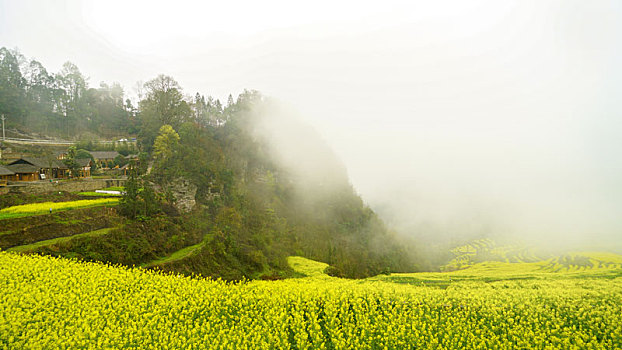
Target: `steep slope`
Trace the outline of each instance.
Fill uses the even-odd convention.
[[[292,113],[256,93],[249,93],[241,97],[225,126],[214,130],[186,126],[180,129],[180,146],[185,152],[161,165],[159,169],[168,169],[158,181],[165,183],[176,176],[188,176],[198,187],[197,199],[212,212],[210,240],[199,253],[183,260],[161,266],[164,270],[198,272],[212,275],[220,269],[241,266],[264,273],[268,271],[278,274],[280,270],[288,269],[285,259],[286,255],[297,254],[329,263],[332,274],[353,277],[362,277],[389,271],[407,270],[411,268],[406,256],[378,218],[363,202],[349,183],[345,169],[329,148],[312,129],[298,121]],[[184,174],[177,173],[183,168]]]
[[[314,131],[300,122],[289,112],[255,92],[247,92],[227,108],[226,122],[217,126],[197,121],[181,123],[176,130],[163,128],[168,134],[153,146],[154,164],[151,173],[138,180],[144,188],[131,191],[138,199],[125,201],[133,206],[128,224],[105,235],[85,237],[38,249],[42,253],[156,268],[177,273],[198,274],[229,279],[254,278],[280,278],[295,275],[287,263],[287,256],[297,255],[321,261],[331,265],[326,271],[332,275],[358,278],[391,271],[412,271],[412,265],[394,237],[389,233],[380,219],[362,201],[350,184],[344,167]],[[191,211],[180,210],[178,192],[180,183],[187,184],[186,188],[196,188],[195,204]],[[119,211],[124,212],[125,204],[123,199]]]

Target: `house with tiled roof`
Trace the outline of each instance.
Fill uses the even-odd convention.
[[[120,155],[118,152],[114,151],[91,151],[93,152],[89,152],[93,157],[97,166],[101,168],[110,168],[113,166],[114,160],[116,157]]]
[[[10,181],[36,181],[40,179],[39,174],[38,168],[36,166],[29,164],[19,163],[15,164],[11,163],[5,167],[12,172],[13,172],[13,176],[11,177]]]
[[[42,158],[26,157],[22,157],[10,163],[9,166],[21,164],[34,166],[37,170],[37,173],[44,176],[38,176],[42,179],[59,178],[67,178],[69,174],[69,169],[64,162],[53,158]]]
[[[4,186],[9,182],[7,181],[12,181],[13,177],[15,173],[6,167],[2,165],[0,165],[0,186]]]
[[[70,174],[70,169],[63,161],[52,158],[44,158],[22,157],[10,163],[7,167],[8,169],[17,173],[14,169],[27,170],[29,171],[35,169],[36,176],[25,175],[12,180],[15,181],[33,181],[41,179],[68,178]],[[85,159],[77,159],[75,160],[79,167],[78,172],[78,177],[85,177],[90,176],[91,165],[91,160],[87,158]]]

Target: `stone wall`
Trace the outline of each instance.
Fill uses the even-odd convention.
[[[51,182],[35,182],[24,184],[20,184],[9,186],[4,188],[0,188],[0,194],[5,193],[24,193],[31,194],[51,192],[75,192],[92,191],[113,186],[124,186],[126,179],[83,179],[82,180]]]

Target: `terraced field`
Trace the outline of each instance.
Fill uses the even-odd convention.
[[[90,208],[59,211],[46,215],[23,216],[0,220],[0,249],[12,249],[16,251],[28,251],[37,247],[58,243],[79,237],[87,233],[119,225],[120,221],[114,209],[106,207],[90,207]]]
[[[42,198],[54,198],[55,201],[35,202],[22,205],[16,205],[3,208],[0,212],[0,249],[24,253],[34,252],[39,249],[65,243],[80,238],[104,236],[115,226],[120,225],[120,220],[113,207],[118,204],[118,198],[104,198],[84,200],[71,200],[76,198],[75,194],[66,194],[62,196],[49,195]]]
[[[531,247],[516,243],[500,245],[490,239],[479,239],[460,246],[456,247],[451,250],[455,257],[441,268],[444,271],[452,271],[462,269],[484,261],[493,261],[515,263],[525,263],[541,261],[550,258],[550,254],[541,252]]]
[[[58,202],[52,202],[34,203],[9,207],[0,210],[0,220],[28,216],[47,214],[50,214],[58,211],[62,211],[94,207],[109,206],[114,206],[118,204],[119,198],[101,198],[99,199],[94,199]]]
[[[603,252],[576,252],[536,262],[522,263],[499,262],[495,261],[474,264],[464,269],[449,272],[433,273],[435,272],[392,274],[388,276],[378,276],[371,278],[372,280],[385,281],[396,283],[446,288],[453,284],[465,281],[475,281],[482,282],[530,280],[545,281],[564,279],[587,278],[598,278],[613,279],[622,277],[622,256],[616,254]]]

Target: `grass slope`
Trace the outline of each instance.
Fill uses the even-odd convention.
[[[204,246],[204,242],[200,242],[200,243],[193,245],[185,247],[165,257],[158,259],[152,261],[147,263],[141,264],[140,267],[151,267],[172,262],[180,260],[190,256]]]
[[[77,238],[86,237],[95,237],[107,234],[113,228],[106,228],[97,230],[74,235],[70,236],[54,238],[54,239],[45,240],[30,244],[27,245],[17,246],[7,249],[7,251],[12,252],[18,252],[22,253],[31,251],[41,247],[48,246],[60,243],[69,241]]]

